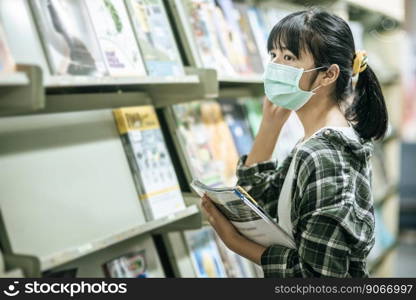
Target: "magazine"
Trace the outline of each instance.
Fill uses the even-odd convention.
[[[286,231],[280,227],[257,203],[243,188],[239,186],[223,188],[212,188],[203,184],[198,180],[193,180],[190,185],[201,198],[205,194],[212,200],[215,205],[236,228],[242,235],[255,242],[266,247],[273,245],[279,245],[295,249],[295,243]]]
[[[229,127],[233,137],[233,139],[239,155],[240,156],[247,154],[251,151],[254,139],[248,121],[247,113],[243,103],[240,101],[241,99],[228,98],[226,99],[220,99],[218,100],[221,105],[222,112],[225,120]]]
[[[152,106],[140,106],[138,107],[127,107],[114,110],[114,115],[129,162],[140,197],[146,217],[148,221],[170,215],[184,209],[185,205],[174,168],[162,134],[156,112]]]
[[[194,269],[198,278],[225,278],[227,276],[218,248],[218,246],[215,241],[215,234],[211,227],[202,227],[201,229],[184,231],[184,236],[192,261]]]
[[[91,0],[85,2],[100,45],[102,53],[111,76],[142,76],[146,75],[144,64],[137,44],[134,35],[127,12],[126,8],[123,1],[105,0]]]
[[[172,105],[169,109],[171,113],[171,121],[169,125],[177,147],[180,151],[180,154],[183,159],[184,169],[187,170],[187,177],[189,182],[194,178],[198,178],[206,184],[210,186],[218,186],[222,184],[223,180],[221,176],[221,169],[222,163],[214,159],[213,152],[210,147],[209,138],[209,134],[207,129],[202,122],[201,115],[200,102],[191,102],[188,103]]]
[[[30,1],[49,61],[50,66],[54,75],[78,75],[99,77],[107,74],[107,70],[89,17],[83,1],[79,0],[47,0],[43,1],[38,0],[34,1]]]
[[[106,277],[113,278],[148,278],[147,272],[146,255],[145,249],[141,249],[141,250],[129,253],[119,257],[107,262],[103,266],[104,272]]]
[[[145,62],[147,70],[150,76],[179,76],[184,75],[184,70],[177,45],[176,44],[164,5],[162,0],[131,0],[127,2],[131,8],[131,15],[134,27]]]
[[[236,146],[233,139],[232,134],[227,124],[224,119],[221,109],[221,105],[216,101],[203,101],[200,106],[201,118],[203,124],[206,129],[206,134],[207,132],[209,146],[212,151],[213,159],[218,162],[219,162],[223,184],[228,186],[236,183],[237,179],[235,175],[235,167],[237,164],[239,158]]]

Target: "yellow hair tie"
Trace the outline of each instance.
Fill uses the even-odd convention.
[[[354,57],[353,66],[353,76],[357,75],[359,73],[363,72],[367,67],[367,54],[365,50],[360,50],[358,51],[357,51]]]

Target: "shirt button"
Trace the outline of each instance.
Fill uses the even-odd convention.
[[[331,134],[330,133],[330,130],[326,129],[328,130],[325,130],[324,134],[327,135]]]

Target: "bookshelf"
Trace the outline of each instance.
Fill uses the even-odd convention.
[[[3,256],[7,270],[22,269],[26,276],[40,276],[42,272],[83,265],[79,275],[92,276],[104,276],[100,270],[100,263],[133,247],[137,241],[155,234],[161,234],[166,243],[176,277],[194,277],[195,273],[184,243],[182,230],[199,228],[207,223],[203,218],[198,207],[199,199],[194,195],[183,191],[186,208],[178,213],[145,223],[137,209],[138,204],[126,158],[109,110],[116,108],[151,104],[165,113],[159,115],[161,122],[173,122],[168,110],[171,105],[193,101],[222,98],[257,97],[264,94],[262,76],[258,74],[225,74],[214,65],[207,65],[199,51],[183,1],[177,0],[163,0],[178,45],[184,67],[184,74],[179,76],[73,76],[53,74],[33,9],[26,0],[1,0],[0,5],[0,21],[4,28],[11,51],[19,66],[15,73],[0,76],[0,142],[13,141],[12,145],[1,154],[5,162],[10,163],[10,155],[15,151],[26,160],[38,158],[39,153],[43,151],[42,159],[53,154],[53,150],[60,149],[65,155],[55,157],[55,161],[44,161],[48,167],[45,172],[40,165],[29,164],[23,165],[17,159],[8,166],[11,173],[18,165],[22,174],[32,174],[34,180],[21,174],[21,184],[30,183],[25,191],[20,191],[16,183],[6,185],[7,179],[0,181],[10,195],[40,200],[46,194],[48,200],[43,205],[47,208],[57,204],[53,195],[64,194],[63,180],[70,182],[76,178],[78,185],[58,202],[62,213],[65,201],[70,201],[85,193],[90,193],[95,197],[104,197],[93,193],[104,186],[120,194],[125,216],[129,216],[130,220],[124,227],[113,231],[107,228],[104,232],[70,242],[56,251],[44,254],[34,253],[22,248],[17,251],[13,248],[12,236],[7,232],[11,224],[17,228],[31,224],[10,221],[14,213],[23,213],[12,209],[2,198],[1,241],[6,250]],[[386,1],[327,0],[320,3],[346,18],[365,23],[367,16],[390,18],[397,23],[404,21],[400,5],[385,5]],[[388,221],[388,228],[397,236],[397,191],[398,141],[394,138],[385,144],[386,166],[391,182],[380,197],[375,200]],[[399,110],[395,104],[400,84],[400,75],[393,67],[379,71],[394,127],[398,126]],[[370,266],[373,275],[391,276],[395,243],[380,255]],[[243,1],[263,9],[278,8],[285,13],[301,9],[307,1]],[[73,163],[95,165],[97,170],[86,170],[81,174],[76,174]],[[394,57],[391,47],[395,44],[381,43],[380,49],[372,49],[381,54],[388,50],[389,56]],[[106,210],[111,218],[111,208],[115,208],[114,198],[108,198]],[[61,239],[71,226],[68,218],[66,227],[54,235]],[[164,276],[159,262],[155,262],[154,276]],[[101,177],[103,171],[118,179],[117,184]],[[180,142],[174,139],[167,142],[170,148],[178,148]],[[387,34],[369,36],[368,45],[374,45],[374,40]],[[192,177],[187,170],[181,170],[186,182]],[[41,140],[28,143],[31,132]],[[179,157],[178,168],[185,164],[186,157]],[[60,129],[69,135],[69,141],[62,139]],[[97,202],[90,204],[90,210],[104,205]],[[89,219],[72,217],[82,225]],[[165,130],[164,134],[174,138],[175,131]],[[58,174],[63,176],[60,180],[55,178],[48,183],[47,176],[52,178]],[[19,19],[7,12],[11,11],[19,11]],[[86,147],[77,152],[71,152],[79,146]],[[57,161],[63,158],[69,159],[66,164]],[[58,165],[63,169],[56,171],[51,167]],[[132,7],[127,5],[128,11],[131,17]],[[81,180],[88,180],[89,184],[82,185]],[[389,35],[397,33],[396,27]],[[42,176],[35,177],[42,169]],[[48,141],[52,136],[56,142]],[[103,151],[96,155],[90,153]],[[31,213],[23,212],[32,217]]]
[[[16,73],[9,74],[6,76],[4,75],[0,76],[0,86],[4,88],[5,87],[9,87],[24,86],[29,85],[30,82],[28,76],[23,72],[14,72]]]
[[[201,222],[197,207],[194,205],[188,207],[184,210],[166,217],[161,218],[123,231],[98,240],[94,240],[70,249],[63,250],[44,257],[32,256],[34,260],[39,260],[40,267],[35,276],[37,276],[43,271],[54,269],[63,265],[99,251],[109,247],[140,236],[148,234],[180,230],[185,228],[187,229],[198,228]]]
[[[36,112],[44,107],[44,89],[41,82],[42,80],[42,74],[39,67],[30,65],[17,65],[17,71],[11,74],[3,75],[0,76],[0,115],[2,116],[7,115]]]

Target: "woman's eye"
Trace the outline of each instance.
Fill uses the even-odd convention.
[[[284,55],[284,60],[288,60],[289,61],[294,59],[292,57],[288,55]]]
[[[276,55],[275,53],[270,53],[271,59],[273,59],[277,56]]]

